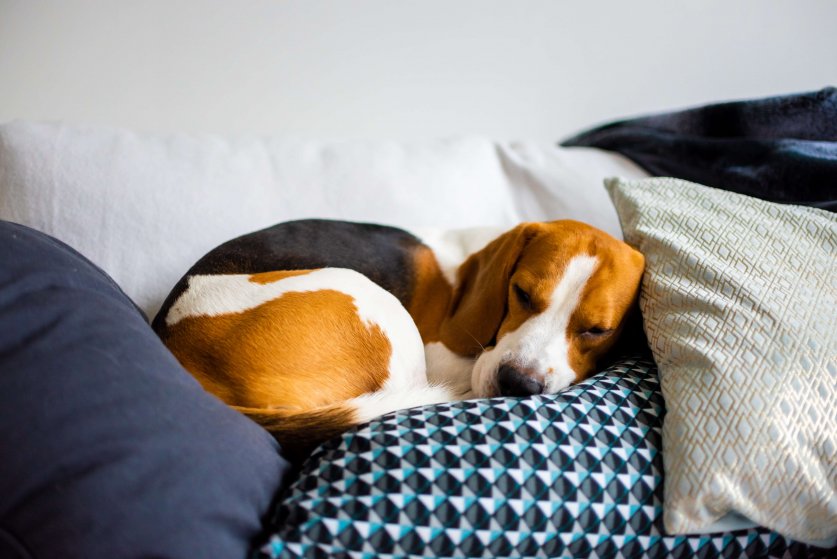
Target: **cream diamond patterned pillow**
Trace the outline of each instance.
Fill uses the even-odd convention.
[[[802,541],[829,541],[837,537],[837,220],[837,215],[817,209],[780,205],[675,179],[658,178],[635,181],[611,179],[606,185],[619,213],[626,240],[647,257],[640,301],[646,333],[658,366],[667,412],[663,428],[665,483],[664,519],[667,530],[676,534],[699,532],[729,512],[736,511],[762,525]]]

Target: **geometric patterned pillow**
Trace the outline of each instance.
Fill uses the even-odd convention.
[[[607,185],[621,219],[626,240],[647,257],[640,300],[645,329],[659,371],[668,414],[662,431],[665,453],[665,527],[676,534],[700,531],[732,510],[759,524],[801,541],[837,541],[837,214],[818,209],[777,204],[668,177],[636,181],[610,180]]]
[[[603,372],[556,395],[474,400],[398,411],[379,418],[321,446],[304,465],[299,476],[279,502],[271,526],[274,532],[255,554],[260,558],[335,557],[379,558],[398,557],[719,557],[751,557],[826,556],[824,551],[788,539],[762,528],[704,535],[670,536],[663,534],[661,428],[664,410],[655,367],[649,356],[634,356],[621,360]]]

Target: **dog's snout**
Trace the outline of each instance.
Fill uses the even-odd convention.
[[[500,392],[503,396],[529,396],[543,393],[544,388],[544,384],[533,375],[508,364],[500,365],[498,373],[498,384]]]

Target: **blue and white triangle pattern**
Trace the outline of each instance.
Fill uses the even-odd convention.
[[[648,356],[627,357],[601,373],[557,395],[468,401],[401,411],[383,417],[327,443],[313,454],[279,505],[272,525],[276,531],[256,555],[270,558],[325,557],[383,558],[390,557],[721,557],[808,557],[818,551],[762,528],[710,535],[665,536],[662,523],[663,481],[660,426],[665,412],[655,366]]]

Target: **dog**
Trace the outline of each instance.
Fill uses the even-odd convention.
[[[291,454],[304,455],[320,442],[375,417],[397,409],[477,397],[524,396],[556,392],[591,375],[624,330],[635,307],[645,260],[642,254],[604,232],[580,222],[568,220],[521,224],[506,232],[490,229],[467,230],[444,233],[412,232],[381,225],[314,219],[282,223],[226,242],[202,257],[174,287],[151,325],[179,361],[210,392],[264,426]]]

